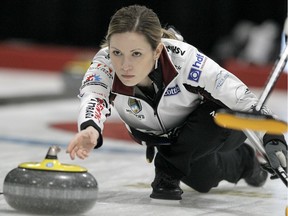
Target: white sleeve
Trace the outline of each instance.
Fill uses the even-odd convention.
[[[78,121],[78,130],[84,129],[91,124],[98,129],[100,133],[102,133],[104,121],[106,120],[106,117],[110,115],[110,110],[109,97],[113,80],[113,71],[110,67],[110,63],[107,58],[108,54],[107,48],[106,50],[100,50],[95,56],[92,63],[85,74],[81,85],[79,97],[81,101],[79,114]]]
[[[195,88],[199,88],[208,98],[215,100],[220,102],[229,108],[233,110],[242,111],[251,111],[257,104],[259,99],[257,98],[255,94],[251,92],[247,86],[238,78],[235,75],[223,68],[210,58],[200,52],[196,49],[192,49],[191,54],[191,59],[189,67],[187,83]],[[266,107],[264,105],[261,111],[263,114],[267,114],[272,115],[272,112]]]

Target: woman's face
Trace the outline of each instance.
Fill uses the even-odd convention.
[[[110,41],[109,50],[111,61],[114,68],[118,77],[124,85],[128,86],[143,85],[148,85],[149,79],[148,75],[152,70],[154,66],[156,58],[158,58],[161,52],[159,52],[158,47],[154,52],[151,46],[146,39],[145,36],[138,33],[132,32],[126,32],[124,33],[120,33],[114,34],[110,37]],[[161,47],[163,46],[161,43]]]

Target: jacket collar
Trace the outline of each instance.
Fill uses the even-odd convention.
[[[168,85],[178,74],[169,57],[165,48],[164,47],[159,58],[160,67],[159,67],[155,70],[152,71],[149,75],[150,78],[154,81],[160,77],[163,79],[164,87]],[[126,86],[123,84],[115,73],[115,76],[113,81],[112,90],[113,93],[121,94],[130,96],[134,96],[135,94],[135,87],[133,86]],[[162,73],[162,76],[157,76],[156,73],[160,73],[158,72]]]

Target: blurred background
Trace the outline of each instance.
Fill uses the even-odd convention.
[[[180,0],[176,1],[168,0],[164,1],[156,0],[134,0],[114,1],[90,0],[2,0],[0,10],[0,67],[24,68],[66,72],[70,75],[79,71],[86,70],[87,64],[98,49],[99,45],[105,36],[110,18],[119,7],[134,4],[143,4],[151,8],[158,14],[163,26],[173,25],[181,32],[185,40],[196,47],[232,72],[242,76],[244,72],[251,74],[261,71],[265,76],[271,70],[272,64],[279,55],[281,35],[286,14],[286,0],[280,0],[276,1],[266,0],[240,1],[226,0]],[[243,81],[250,85],[251,78],[244,77]],[[265,82],[265,78],[260,81],[255,85],[261,85]],[[241,64],[234,60],[241,60]]]
[[[164,1],[156,0],[135,0],[113,1],[91,0],[2,0],[0,10],[0,41],[15,39],[30,42],[49,44],[68,45],[82,47],[97,47],[105,35],[110,18],[116,10],[123,6],[134,4],[143,4],[151,8],[158,14],[163,26],[167,25],[174,25],[183,35],[186,41],[193,44],[204,52],[210,54],[215,47],[217,42],[223,41],[223,37],[233,37],[233,32],[237,26],[244,22],[246,23],[246,28],[241,29],[240,34],[252,34],[253,27],[262,27],[265,33],[265,22],[268,22],[275,27],[266,27],[270,34],[274,33],[274,39],[279,40],[280,32],[286,17],[286,6],[285,0],[272,1],[268,0],[239,1],[227,0],[180,0],[176,1],[168,0]]]
[[[151,8],[158,14],[163,26],[168,25],[174,25],[183,35],[187,42],[191,43],[208,54],[212,52],[217,42],[222,41],[224,37],[231,35],[236,26],[247,21],[247,29],[243,29],[250,32],[238,32],[242,34],[250,34],[253,27],[260,27],[269,20],[274,27],[269,29],[275,33],[274,37],[279,39],[280,32],[286,16],[285,0],[272,1],[268,0],[239,1],[227,0],[180,0],[176,1],[168,0],[164,1],[156,0],[134,0],[114,1],[90,0],[2,0],[0,10],[0,28],[1,32],[0,37],[2,41],[14,39],[23,40],[30,42],[76,46],[83,47],[97,47],[105,35],[110,18],[116,10],[123,6],[134,4],[143,4]],[[248,24],[252,28],[248,29]]]

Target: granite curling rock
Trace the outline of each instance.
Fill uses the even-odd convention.
[[[62,164],[57,160],[57,154],[60,150],[60,148],[56,146],[50,147],[44,160],[40,163],[34,162],[23,163],[8,173],[4,180],[3,190],[3,194],[6,201],[10,206],[20,211],[42,214],[78,214],[83,213],[91,209],[96,203],[98,192],[98,185],[96,179],[84,168],[76,165]]]

